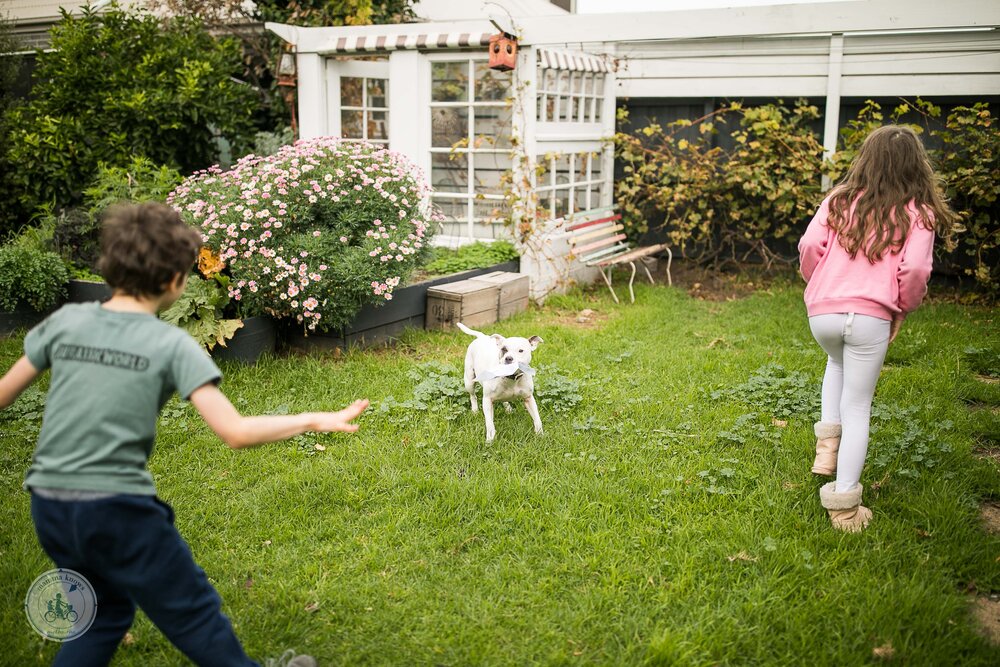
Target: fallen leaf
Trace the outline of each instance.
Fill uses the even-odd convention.
[[[314,613],[318,610],[320,606],[318,602],[311,602],[304,607],[304,610],[310,613]]]
[[[268,540],[266,540],[261,544],[264,546],[268,546],[272,544],[272,542],[269,538]]]
[[[249,575],[244,582],[244,586],[246,589],[250,589],[254,585],[254,581],[251,576],[250,578]]]
[[[788,423],[787,420],[781,420],[774,418],[772,418],[772,425],[781,428],[787,427]]]
[[[922,538],[928,538],[932,537],[931,533],[928,532],[924,530],[917,528],[916,531],[917,535]]]
[[[727,560],[731,562],[738,560],[744,561],[755,562],[759,559],[751,556],[744,551],[741,551],[735,555],[727,556]]]
[[[707,346],[707,349],[711,349],[721,342],[725,342],[723,337],[716,337],[718,338],[714,338]]]
[[[796,489],[801,487],[802,485],[801,483],[797,483],[787,482],[787,481],[782,484],[783,488],[788,489]]]
[[[321,444],[317,443],[315,444],[314,445],[314,449],[318,451],[325,451],[326,447]]]
[[[135,643],[135,639],[134,635],[130,632],[126,632],[126,633],[122,641],[124,645],[129,646],[133,645]]]
[[[873,649],[872,653],[875,658],[886,660],[890,660],[894,657],[895,651],[890,642],[886,642],[886,643]]]

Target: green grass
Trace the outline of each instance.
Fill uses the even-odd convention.
[[[219,591],[248,652],[260,660],[290,647],[316,655],[323,664],[508,664],[849,665],[877,662],[872,648],[891,643],[898,665],[996,665],[1000,654],[975,632],[966,590],[1000,591],[1000,538],[984,533],[977,518],[980,499],[1000,496],[1000,472],[973,449],[997,439],[996,390],[983,389],[976,376],[997,374],[1000,343],[995,310],[940,303],[926,306],[913,316],[892,348],[876,397],[874,432],[864,481],[874,524],[860,536],[833,532],[817,499],[820,482],[809,473],[823,355],[810,337],[799,288],[778,286],[735,302],[696,301],[677,289],[640,287],[635,305],[614,306],[602,292],[564,297],[494,327],[503,334],[544,337],[534,359],[546,434],[536,438],[524,409],[497,412],[498,440],[486,446],[482,416],[450,409],[447,396],[456,394],[467,337],[458,333],[411,332],[396,350],[270,359],[253,368],[226,367],[225,391],[245,413],[336,408],[359,396],[374,400],[359,435],[309,436],[239,452],[227,450],[187,406],[174,402],[166,410],[151,467],[161,496],[175,507],[178,526]],[[36,394],[28,394],[0,425],[0,639],[10,665],[48,664],[57,649],[32,632],[20,607],[28,585],[51,565],[35,541],[22,484],[38,427]],[[184,665],[183,659],[140,614],[132,644],[119,649],[117,665]],[[588,306],[607,316],[595,326],[577,324],[571,314]],[[20,338],[0,341],[0,362],[7,366],[19,355]],[[454,367],[451,385],[436,375],[437,362]],[[424,402],[411,400],[422,379]]]

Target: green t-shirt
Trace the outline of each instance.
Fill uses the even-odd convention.
[[[155,495],[153,480],[145,465],[153,449],[158,413],[176,390],[184,400],[205,383],[217,383],[222,376],[211,358],[186,332],[149,314],[110,311],[95,303],[65,305],[28,333],[24,341],[25,356],[39,372],[51,367],[51,379],[40,436],[24,486],[148,495]]]

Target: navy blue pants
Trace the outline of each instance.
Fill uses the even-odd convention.
[[[243,650],[228,619],[221,611],[221,599],[204,572],[194,561],[189,548],[173,525],[174,513],[169,506],[153,496],[119,495],[92,501],[71,502],[45,499],[32,494],[31,512],[40,544],[58,567],[76,570],[89,580],[97,596],[97,615],[91,627],[82,636],[63,644],[54,662],[57,667],[103,667],[109,664],[118,645],[131,625],[137,604],[171,642],[197,665],[214,667],[255,666]]]

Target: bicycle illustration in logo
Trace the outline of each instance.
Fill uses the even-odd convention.
[[[63,601],[61,593],[56,593],[55,599],[47,601],[47,609],[43,616],[46,621],[53,624],[57,619],[67,621],[74,624],[79,618],[78,613],[73,609],[73,605]]]

